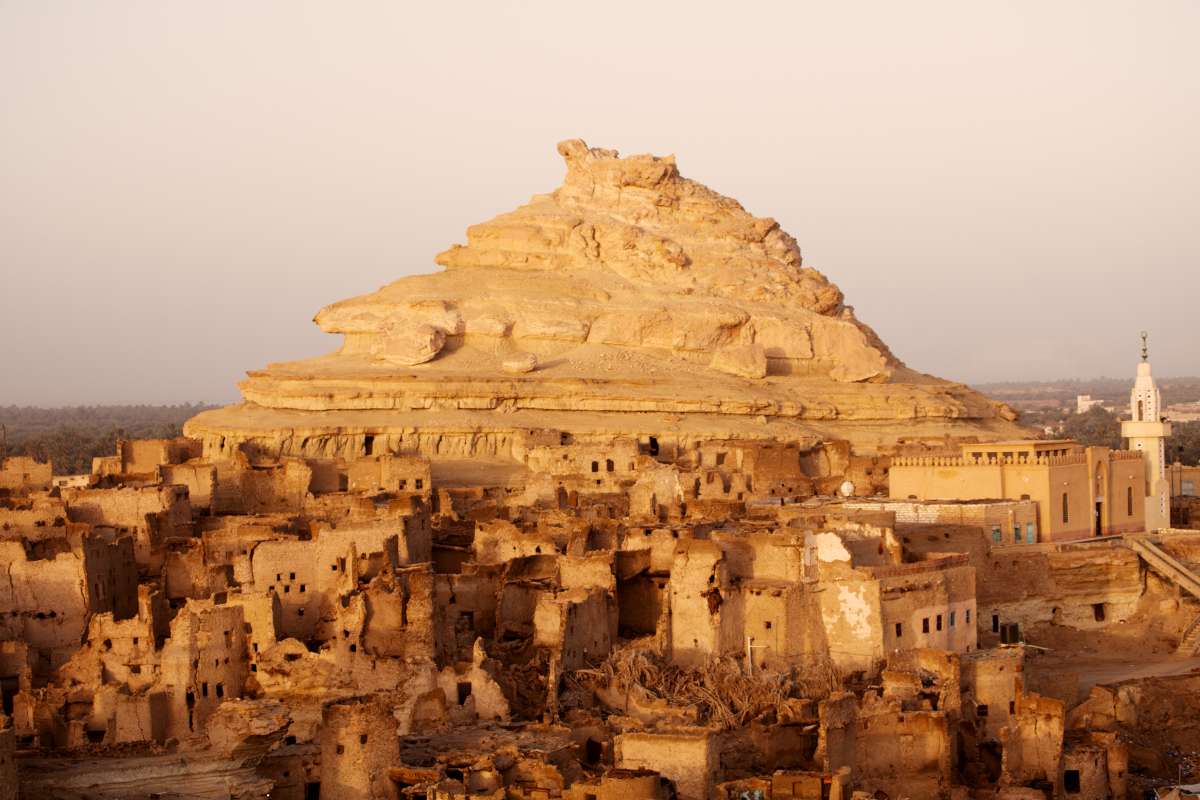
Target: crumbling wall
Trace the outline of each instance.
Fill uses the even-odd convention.
[[[308,496],[311,479],[311,470],[302,459],[285,459],[282,463],[268,467],[251,467],[241,471],[241,485],[242,513],[257,514],[265,513],[294,512],[303,509]]]
[[[387,696],[376,696],[369,699],[335,702],[326,706],[322,715],[320,736],[321,764],[320,797],[324,800],[396,800],[398,793],[388,774],[389,768],[400,765],[399,741],[392,703]]]
[[[973,721],[975,731],[981,741],[1000,741],[1003,729],[1010,724],[1017,711],[1017,703],[1025,691],[1024,674],[1024,648],[1005,648],[973,652],[962,659],[962,691],[965,705],[964,716]]]
[[[372,458],[360,458],[350,462],[347,467],[348,489],[351,492],[371,494],[381,492],[414,492],[428,495],[432,488],[431,471],[428,459],[414,456],[385,455]]]
[[[534,614],[534,645],[547,648],[558,658],[561,670],[573,670],[585,666],[588,662],[606,656],[615,640],[617,615],[613,595],[605,589],[585,589],[579,588],[555,593],[548,592],[539,594]]]
[[[50,490],[53,478],[52,463],[38,463],[34,458],[25,456],[12,456],[0,460],[0,489],[15,493]]]
[[[469,721],[480,720],[499,722],[507,722],[510,715],[510,706],[500,686],[485,667],[487,656],[481,639],[477,639],[473,645],[471,662],[446,667],[438,674],[438,683],[449,707],[458,706],[466,712]]]
[[[1083,741],[1069,741],[1065,746],[1062,754],[1060,787],[1064,795],[1069,797],[1076,795],[1083,798],[1106,798],[1116,796],[1110,792],[1107,752],[1105,746]]]
[[[216,472],[216,483],[211,500],[211,512],[217,514],[260,514],[298,512],[303,510],[309,498],[312,470],[304,459],[288,458],[253,465],[244,452],[237,451],[223,458],[211,460]]]
[[[656,524],[629,528],[619,540],[618,550],[636,552],[647,551],[649,555],[648,567],[649,573],[666,575],[671,573],[674,563],[676,550],[681,542],[697,538],[692,525],[681,525],[659,526]]]
[[[151,478],[159,473],[160,467],[178,465],[191,459],[200,458],[202,451],[202,443],[198,440],[181,437],[167,439],[142,439],[118,441],[116,449],[122,475]]]
[[[857,719],[856,756],[853,771],[858,786],[872,790],[881,789],[890,796],[947,797],[952,780],[954,745],[947,717],[943,712],[925,711],[905,712],[893,707],[862,708]]]
[[[1135,612],[1145,586],[1144,572],[1137,555],[1118,543],[1104,542],[1093,544],[1038,545],[1032,548],[1013,548],[992,554],[985,568],[979,570],[978,601],[980,631],[991,631],[994,617],[1000,623],[1015,622],[1025,627],[1038,623],[1053,623],[1081,629],[1095,629],[1123,621]]]
[[[669,729],[658,731],[632,731],[619,734],[614,739],[614,766],[623,769],[654,769],[674,783],[678,797],[682,800],[707,800],[714,782],[719,764],[714,732],[706,729]]]
[[[182,738],[202,729],[207,719],[220,705],[223,700],[241,697],[248,671],[245,619],[242,607],[237,605],[216,605],[211,601],[192,601],[186,604],[171,623],[171,634],[161,651],[161,671],[163,685],[171,692],[171,714],[168,728],[172,736]]]
[[[564,800],[661,800],[659,773],[652,770],[610,769],[598,778],[587,778],[576,781],[564,790],[563,795]]]
[[[565,445],[557,444],[528,447],[524,452],[524,461],[532,472],[556,476],[582,475],[592,478],[628,477],[637,470],[639,455],[638,443],[634,438],[618,437],[603,445],[595,444]]]
[[[847,692],[832,692],[829,697],[819,703],[818,746],[816,756],[822,763],[825,771],[834,771],[853,766],[856,760],[858,724],[858,703],[854,694]]]
[[[469,564],[460,575],[435,575],[436,608],[438,615],[434,618],[439,630],[435,638],[437,663],[443,665],[462,660],[478,636],[494,638],[498,612],[498,599],[502,578],[503,567],[495,565],[481,565]]]
[[[19,783],[16,756],[15,732],[8,719],[4,714],[0,712],[0,800],[17,800]]]
[[[889,656],[886,668],[882,672],[883,695],[885,699],[898,701],[902,711],[942,711],[957,718],[961,710],[963,690],[963,661],[957,653],[943,650],[922,648],[917,650],[897,651]]]
[[[27,643],[50,659],[54,667],[63,662],[78,645],[87,626],[89,587],[88,575],[83,556],[71,551],[57,553],[51,558],[28,561],[24,545],[18,541],[0,541],[0,564],[6,565],[7,579],[0,581],[0,608],[8,612],[0,615],[0,639],[16,639]]]
[[[864,572],[842,568],[823,573],[819,603],[822,625],[826,633],[830,655],[836,665],[843,671],[873,670],[884,658],[880,583]]]
[[[163,546],[168,539],[187,538],[192,535],[192,516],[186,486],[144,486],[107,489],[62,489],[62,495],[67,504],[68,517],[71,521],[114,529],[118,532],[131,534],[134,539],[134,557],[143,575],[150,575],[161,569],[164,553]]]
[[[85,643],[59,671],[59,679],[94,689],[103,685],[122,686],[135,693],[141,693],[152,687],[159,678],[159,655],[156,649],[156,637],[151,608],[148,602],[141,613],[131,619],[115,620],[110,613],[98,614],[91,618]]]
[[[1036,782],[1058,785],[1060,764],[1062,755],[1065,717],[1064,704],[1058,700],[1027,693],[1016,700],[1016,713],[1000,733],[1003,750],[1001,783],[1008,785],[1029,785]]]
[[[739,602],[735,602],[722,552],[715,542],[692,540],[680,543],[671,572],[670,590],[671,628],[671,659],[680,666],[696,666],[711,656],[742,652],[741,629],[735,624],[740,616]]]
[[[381,657],[408,658],[429,658],[435,651],[434,575],[427,564],[407,568],[395,575],[383,575],[373,580],[363,593],[366,615],[362,638],[367,653]]]
[[[190,505],[194,509],[211,512],[217,485],[217,470],[214,464],[203,462],[191,462],[180,464],[163,464],[158,468],[162,483],[166,485],[180,485],[187,488]]]

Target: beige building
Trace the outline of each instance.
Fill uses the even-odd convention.
[[[1200,466],[1192,465],[1185,465],[1177,461],[1167,468],[1166,475],[1171,497],[1193,497],[1200,496]]]
[[[848,509],[889,512],[894,514],[897,525],[972,526],[980,528],[987,532],[993,546],[1035,544],[1041,540],[1038,522],[1039,504],[1031,500],[958,500],[954,501],[878,500],[850,500],[843,504]]]
[[[1027,440],[962,445],[960,455],[894,458],[890,471],[890,498],[904,500],[1032,500],[1038,504],[1038,541],[1057,541],[1145,530],[1142,454],[1137,452],[1115,451],[1101,447],[1085,448],[1071,440]]]

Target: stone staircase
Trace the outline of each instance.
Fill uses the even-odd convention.
[[[1195,597],[1200,598],[1200,576],[1159,547],[1157,543],[1148,536],[1126,536],[1125,542],[1149,567]],[[1184,632],[1176,651],[1178,655],[1195,656],[1200,648],[1200,617],[1196,617]]]
[[[1185,631],[1176,650],[1176,654],[1190,657],[1195,656],[1200,648],[1200,617],[1197,617],[1189,626]]]
[[[1179,561],[1164,551],[1148,536],[1126,536],[1125,543],[1146,562],[1149,567],[1195,597],[1200,599],[1200,577]]]

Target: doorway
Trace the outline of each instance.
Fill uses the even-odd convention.
[[[1096,501],[1095,507],[1094,535],[1099,536],[1103,535],[1103,501]]]

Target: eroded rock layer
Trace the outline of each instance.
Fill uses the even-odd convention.
[[[568,168],[563,186],[509,213],[467,229],[467,242],[437,256],[445,271],[401,279],[374,293],[333,304],[318,312],[316,323],[325,331],[344,335],[343,346],[334,354],[253,371],[241,385],[245,403],[197,416],[187,430],[218,450],[252,439],[284,452],[340,452],[375,434],[407,442],[432,455],[502,451],[518,432],[553,428],[577,437],[674,432],[681,440],[719,437],[809,440],[843,437],[868,450],[902,437],[956,435],[1008,436],[1017,433],[1011,411],[964,387],[910,371],[854,315],[838,287],[804,264],[796,241],[771,219],[754,217],[734,201],[680,175],[673,157],[627,157],[570,139],[557,147]]]

